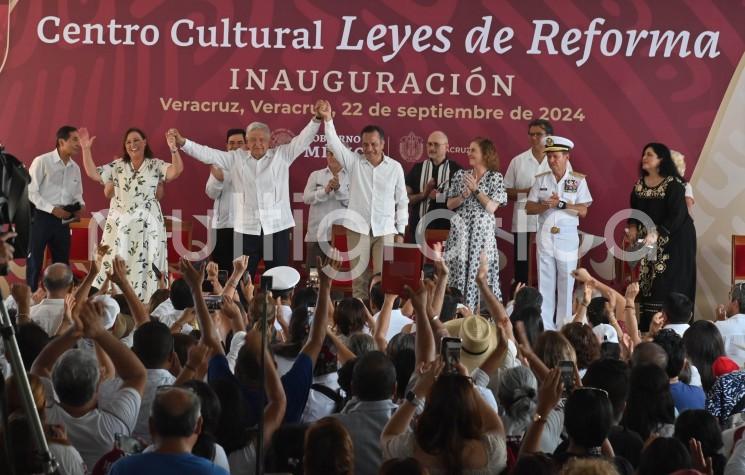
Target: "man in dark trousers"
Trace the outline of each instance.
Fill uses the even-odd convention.
[[[84,210],[82,183],[80,169],[71,157],[80,152],[81,148],[77,128],[70,126],[63,126],[57,132],[55,149],[34,159],[29,169],[32,181],[28,186],[29,199],[36,207],[32,221],[26,275],[27,282],[32,290],[36,290],[44,258],[45,247],[49,245],[53,262],[69,263],[70,235],[69,223],[78,219]]]

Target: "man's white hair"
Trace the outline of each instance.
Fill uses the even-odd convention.
[[[251,131],[258,130],[263,131],[266,135],[271,135],[271,131],[269,127],[264,123],[260,122],[251,122],[246,128],[246,135],[248,135]]]

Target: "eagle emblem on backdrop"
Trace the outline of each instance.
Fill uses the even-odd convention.
[[[291,130],[283,128],[279,128],[273,130],[271,134],[270,143],[270,147],[273,148],[277,146],[286,144],[290,142],[295,135]]]
[[[424,150],[424,139],[413,132],[411,132],[401,138],[399,144],[399,153],[402,159],[408,162],[418,162]]]

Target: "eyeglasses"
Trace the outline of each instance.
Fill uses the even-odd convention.
[[[427,146],[440,147],[445,145],[444,143],[428,142],[427,141]]]
[[[544,132],[539,132],[537,133],[529,133],[527,134],[531,137],[540,137],[548,135]]]

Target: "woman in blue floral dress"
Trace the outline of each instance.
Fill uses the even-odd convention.
[[[183,170],[183,163],[174,139],[167,136],[167,141],[172,157],[171,163],[155,158],[149,146],[144,132],[136,128],[129,128],[124,136],[122,158],[97,168],[92,160],[91,147],[94,140],[84,128],[79,131],[83,153],[84,166],[87,176],[104,185],[106,197],[112,197],[101,243],[110,247],[104,259],[101,270],[94,284],[100,288],[107,274],[112,272],[112,260],[117,254],[127,262],[128,279],[140,299],[147,302],[158,286],[158,281],[152,268],[153,264],[159,269],[166,269],[166,235],[163,216],[157,194],[159,183],[171,181],[179,176]]]

